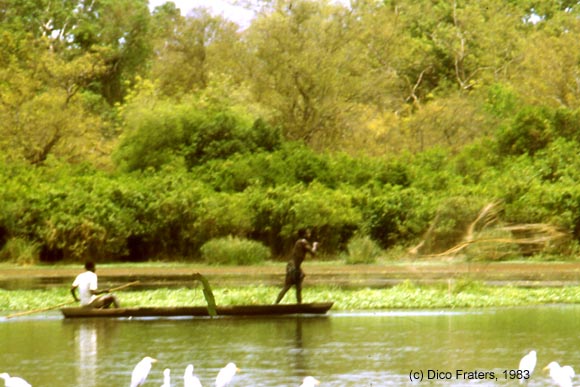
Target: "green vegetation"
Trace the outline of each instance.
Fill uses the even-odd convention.
[[[351,290],[332,287],[310,287],[303,291],[304,302],[325,302],[332,299],[334,302],[333,311],[360,310],[400,309],[478,308],[556,304],[574,304],[580,302],[580,287],[573,287],[543,288],[491,287],[472,282],[458,281],[449,285],[417,286],[407,281],[389,289],[371,289],[367,288]],[[119,295],[123,306],[129,307],[148,306],[162,306],[207,305],[201,285],[197,288],[163,289],[136,291],[126,291]],[[71,301],[70,295],[67,289],[51,289],[49,290],[20,290],[16,291],[0,290],[0,310],[5,312],[40,309]],[[271,304],[279,291],[279,287],[259,286],[238,288],[212,288],[217,305],[264,304]]]
[[[346,264],[367,264],[376,263],[377,259],[382,255],[382,251],[378,245],[372,239],[367,236],[357,236],[355,235],[349,242],[347,246],[347,251],[344,258]]]
[[[391,259],[453,254],[467,260],[494,261],[525,257],[536,260],[577,259],[580,237],[580,92],[576,76],[580,70],[580,6],[572,2],[552,2],[540,5],[523,0],[418,1],[414,0],[356,1],[350,6],[311,0],[257,2],[257,16],[246,29],[200,8],[183,16],[172,2],[150,11],[145,0],[105,0],[97,2],[18,1],[0,3],[0,212],[0,261],[21,263],[140,262],[156,259],[241,264],[266,260],[265,251],[275,259],[286,256],[299,230],[308,227],[320,244],[320,258],[343,256],[347,263],[367,262],[385,255]],[[252,247],[241,247],[240,241],[253,241]]]
[[[213,239],[204,244],[200,249],[202,258],[206,263],[211,264],[240,265],[251,265],[263,263],[270,258],[270,254],[269,249],[258,242],[229,236],[229,237]]]

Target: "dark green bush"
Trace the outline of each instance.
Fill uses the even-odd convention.
[[[516,114],[512,121],[502,126],[497,134],[498,153],[505,155],[521,155],[526,154],[533,155],[538,151],[546,147],[552,139],[553,131],[553,116],[549,110],[545,108],[531,107],[526,107]]]
[[[212,239],[205,243],[201,248],[201,255],[204,261],[209,264],[240,265],[245,265],[260,264],[270,258],[270,252],[268,248],[262,244],[256,241],[229,236],[225,237]]]
[[[114,158],[119,166],[125,171],[143,170],[147,168],[159,169],[163,165],[170,163],[173,159],[183,157],[189,169],[215,159],[226,159],[236,154],[244,154],[261,150],[273,151],[279,148],[281,141],[280,131],[270,127],[261,120],[256,120],[253,124],[236,114],[228,111],[201,110],[189,104],[161,103],[151,110],[128,115],[127,122],[128,129],[115,153]]]
[[[322,252],[332,254],[344,248],[346,243],[360,224],[361,215],[358,209],[353,205],[351,193],[338,190],[332,190],[319,184],[312,184],[308,186],[300,185],[288,186],[284,185],[264,190],[253,189],[246,192],[250,206],[252,217],[253,236],[272,248],[274,255],[283,255],[289,252],[294,244],[297,232],[301,229],[311,229],[314,238],[320,242],[320,248]]]
[[[365,202],[361,204],[364,222],[363,227],[372,239],[378,242],[383,249],[387,249],[399,244],[411,241],[427,229],[434,212],[431,208],[425,195],[414,189],[400,189],[396,188],[385,192],[379,195],[371,195]]]
[[[166,164],[179,155],[179,151],[183,145],[185,136],[184,129],[185,123],[192,121],[200,121],[202,116],[200,112],[181,106],[166,103],[162,103],[154,109],[141,112],[130,117],[120,143],[113,156],[114,160],[121,169],[126,171],[143,170],[147,168],[159,169],[162,165]]]
[[[356,158],[342,153],[334,154],[318,154],[304,145],[299,143],[286,142],[281,145],[280,149],[273,152],[256,152],[249,154],[237,154],[225,159],[211,160],[193,170],[194,174],[218,191],[235,191],[240,192],[251,186],[264,187],[269,187],[281,185],[309,184],[316,182],[330,188],[337,189],[342,186],[362,187],[376,185],[380,186],[388,184],[392,185],[407,186],[411,183],[408,166],[396,160],[364,158]]]
[[[572,110],[565,108],[558,108],[554,113],[553,123],[555,135],[571,141],[580,142],[580,109]]]

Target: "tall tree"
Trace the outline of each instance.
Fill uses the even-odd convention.
[[[36,48],[33,65],[25,66],[17,62],[13,62],[0,69],[0,84],[2,84],[0,95],[0,149],[6,154],[19,158],[24,158],[32,164],[41,164],[51,155],[74,161],[81,159],[85,160],[101,156],[99,148],[103,139],[103,123],[100,117],[92,112],[86,103],[86,98],[78,93],[87,83],[106,68],[98,56],[88,54],[67,62],[50,50]],[[30,42],[31,51],[36,46]]]
[[[238,73],[232,68],[232,62],[239,52],[239,38],[236,24],[221,17],[211,15],[206,8],[195,8],[185,17],[175,13],[170,7],[156,9],[154,18],[161,26],[165,25],[170,28],[159,28],[156,32],[155,49],[156,57],[152,67],[152,78],[159,82],[161,94],[172,96],[182,96],[186,94],[196,93],[207,88],[213,76]]]
[[[147,0],[81,0],[76,10],[78,14],[78,20],[72,32],[73,38],[71,48],[86,52],[99,49],[104,58],[107,69],[95,81],[93,88],[97,91],[111,104],[122,101],[135,76],[144,73],[153,49],[150,44],[150,16]]]
[[[272,5],[273,9],[259,15],[247,32],[245,38],[253,58],[247,68],[254,97],[273,112],[275,123],[283,127],[285,136],[293,140],[300,140],[318,147],[326,147],[340,137],[345,118],[356,108],[358,88],[351,88],[361,73],[357,67],[360,51],[350,29],[350,11],[344,6],[330,4],[326,1],[312,1],[303,0],[290,2],[277,1]]]
[[[399,17],[403,30],[410,34],[414,41],[418,41],[430,57],[424,69],[424,73],[422,87],[427,87],[431,91],[443,91],[453,84],[460,90],[468,91],[481,84],[497,82],[508,73],[513,62],[519,55],[523,32],[527,28],[524,22],[528,10],[513,3],[499,0],[484,0],[480,1],[460,0],[447,1],[433,0],[410,1],[406,0],[387,0],[387,7],[395,11]]]
[[[512,80],[514,87],[526,102],[538,105],[544,105],[576,109],[580,107],[580,42],[578,38],[580,31],[580,25],[578,11],[570,10],[550,12],[551,17],[540,21],[534,26],[535,30],[526,41],[518,69]]]

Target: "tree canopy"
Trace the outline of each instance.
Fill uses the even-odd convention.
[[[275,0],[251,2],[257,14],[248,26],[240,26],[201,7],[183,15],[172,2],[151,10],[146,0],[18,0],[0,3],[0,148],[4,199],[14,201],[0,213],[0,244],[13,237],[38,242],[46,252],[75,256],[97,251],[132,257],[141,245],[152,255],[166,248],[184,254],[195,254],[205,239],[233,234],[263,241],[280,253],[297,227],[312,226],[329,241],[329,250],[338,252],[355,232],[373,237],[384,249],[445,233],[428,222],[447,216],[459,207],[471,214],[486,201],[504,203],[502,215],[511,222],[545,222],[566,230],[575,242],[580,236],[579,194],[575,186],[578,158],[574,150],[580,141],[580,6],[574,1],[544,2],[528,0],[356,0],[346,4],[328,0]],[[100,197],[109,198],[93,209],[82,203]],[[439,227],[450,229],[463,224],[457,218]],[[165,211],[174,218],[160,219],[155,211]],[[30,180],[39,189],[24,193]],[[152,182],[167,185],[161,194]],[[21,217],[28,207],[38,212]],[[99,189],[86,179],[103,183]],[[313,213],[310,223],[300,217]],[[157,194],[168,196],[165,200],[154,199]]]

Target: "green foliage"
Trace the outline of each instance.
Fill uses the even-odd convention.
[[[384,249],[398,249],[431,235],[425,246],[440,250],[460,239],[459,231],[483,203],[499,200],[504,204],[503,220],[512,223],[547,223],[570,235],[572,240],[549,249],[561,254],[574,252],[580,237],[579,146],[580,138],[580,90],[577,83],[580,28],[575,13],[557,4],[542,5],[540,22],[529,23],[530,10],[526,5],[490,0],[452,4],[423,1],[355,2],[349,7],[336,3],[307,0],[262,2],[258,17],[243,32],[227,20],[198,9],[185,19],[172,4],[158,8],[152,16],[143,0],[105,0],[93,3],[45,2],[40,7],[29,1],[0,3],[0,132],[0,244],[22,251],[36,245],[41,261],[80,260],[90,257],[102,260],[144,260],[155,257],[199,260],[201,246],[211,239],[240,234],[262,242],[279,257],[290,250],[298,228],[311,228],[326,254],[342,253],[357,231],[370,237]],[[499,259],[491,250],[471,251],[472,256]]]
[[[573,244],[580,234],[580,193],[575,183],[579,178],[580,162],[575,141],[558,138],[533,155],[523,155],[499,162],[492,146],[478,152],[476,147],[455,157],[440,150],[414,158],[411,166],[408,156],[385,164],[382,159],[355,159],[342,154],[315,154],[294,144],[277,150],[213,160],[190,171],[178,157],[155,170],[149,169],[141,172],[108,174],[83,164],[75,168],[53,160],[41,169],[6,161],[0,162],[0,197],[5,204],[0,211],[0,237],[3,243],[13,238],[19,238],[37,246],[42,261],[79,261],[90,258],[102,261],[128,260],[141,261],[156,257],[194,260],[199,258],[201,247],[209,240],[230,235],[244,235],[263,243],[278,257],[290,252],[299,228],[311,229],[324,254],[341,254],[357,231],[366,234],[383,249],[398,248],[424,239],[423,251],[442,251],[461,240],[462,234],[484,204],[499,199],[504,203],[503,220],[512,223],[548,223],[573,236],[571,241],[549,247],[551,253],[562,254],[574,251]],[[306,165],[315,166],[310,182],[301,181],[292,172],[293,164],[304,165],[301,157],[284,158],[296,149],[298,155],[313,158]],[[470,259],[505,259],[493,248],[480,245],[467,250]],[[477,179],[466,177],[463,171],[484,166]],[[396,182],[401,175],[406,185],[392,185],[389,173],[394,164]],[[446,183],[429,181],[446,177]]]
[[[532,155],[538,151],[546,147],[552,138],[553,126],[551,113],[546,109],[532,107],[528,107],[518,112],[511,122],[506,127],[502,127],[497,135],[498,148],[499,154],[512,155],[518,155],[527,154]]]
[[[274,254],[281,255],[289,251],[294,244],[297,232],[301,229],[311,229],[315,239],[321,241],[320,249],[326,253],[334,253],[344,248],[344,244],[348,241],[361,222],[361,214],[352,202],[352,195],[348,192],[330,189],[318,184],[313,184],[307,187],[303,185],[287,186],[283,185],[262,190],[254,189],[246,191],[252,217],[253,234],[255,238],[263,241],[273,249]]]
[[[310,184],[315,182],[334,189],[344,186],[361,187],[373,186],[394,185],[406,186],[410,184],[409,168],[400,161],[377,158],[353,157],[343,153],[333,154],[320,154],[300,143],[290,142],[283,142],[278,149],[271,152],[260,152],[249,154],[237,154],[224,160],[213,160],[195,169],[194,173],[217,190],[240,192],[250,187],[266,187],[283,185]]]
[[[307,297],[308,302],[324,302],[330,299],[334,301],[333,310],[352,311],[357,310],[400,309],[480,308],[561,304],[576,304],[580,302],[580,287],[574,286],[529,288],[529,287],[495,286],[485,286],[479,282],[468,279],[460,279],[450,282],[448,286],[434,285],[421,286],[405,281],[391,288],[367,289],[344,289],[326,286],[308,287]],[[130,307],[154,306],[165,307],[192,305],[207,305],[202,291],[195,288],[165,289],[139,290],[123,293],[122,298],[123,305]],[[21,290],[13,291],[0,289],[0,311],[9,312],[38,309],[54,306],[71,300],[67,289],[51,287],[45,290]],[[279,287],[265,286],[216,288],[212,290],[218,305],[255,305],[271,303],[279,291]]]
[[[0,251],[0,261],[15,263],[19,265],[30,265],[39,263],[39,246],[37,243],[18,237],[9,239]]]
[[[573,141],[580,142],[580,109],[573,110],[564,108],[558,108],[554,113],[553,121],[554,125],[554,131],[556,135],[565,139]]]
[[[240,154],[247,153],[254,150],[255,146],[250,135],[252,129],[263,130],[264,126],[259,125],[249,128],[243,125],[238,118],[230,114],[221,112],[207,114],[199,119],[186,121],[184,125],[184,136],[183,153],[187,166],[191,168],[213,159],[225,159],[235,154]]]
[[[205,243],[201,248],[201,256],[206,263],[213,264],[238,265],[249,265],[262,263],[270,258],[270,252],[268,248],[260,243],[255,241],[231,236],[226,236],[228,237],[212,239]]]
[[[429,203],[421,192],[414,189],[392,189],[377,195],[371,195],[361,204],[362,208],[364,223],[363,227],[372,239],[378,242],[383,249],[393,248],[396,244],[402,244],[416,238],[421,232],[427,228],[432,215],[432,210]]]
[[[488,88],[485,107],[493,116],[502,117],[508,117],[516,112],[521,103],[518,98],[517,94],[507,84],[493,84]]]
[[[345,263],[350,264],[368,264],[375,263],[382,253],[381,248],[372,239],[367,236],[355,235],[348,243],[346,252],[344,255]]]
[[[463,184],[468,185],[478,185],[482,186],[486,184],[487,179],[494,179],[503,158],[497,153],[495,143],[489,139],[484,139],[465,147],[454,157],[453,164],[453,173],[462,177]]]
[[[146,111],[138,106],[129,109],[125,112],[127,124],[130,129],[124,136],[116,153],[115,157],[121,168],[128,171],[141,170],[148,168],[158,169],[176,158],[183,158],[187,167],[192,168],[215,159],[226,159],[235,155],[264,150],[274,150],[279,146],[280,138],[278,132],[259,119],[249,125],[245,117],[226,111],[200,110],[187,103],[178,104],[162,103]]]
[[[256,185],[266,187],[286,184],[291,185],[303,183],[309,184],[315,181],[326,183],[335,183],[328,170],[328,160],[305,146],[297,143],[283,143],[280,149],[273,152],[261,152],[250,154],[236,154],[226,160],[215,160],[200,167],[199,171],[200,177],[220,191],[242,191],[251,186]]]
[[[114,158],[121,168],[128,171],[141,170],[148,168],[158,168],[171,161],[183,143],[183,116],[187,113],[170,104],[161,104],[153,110],[131,112],[127,120],[129,130],[123,137],[118,149],[114,155]]]

